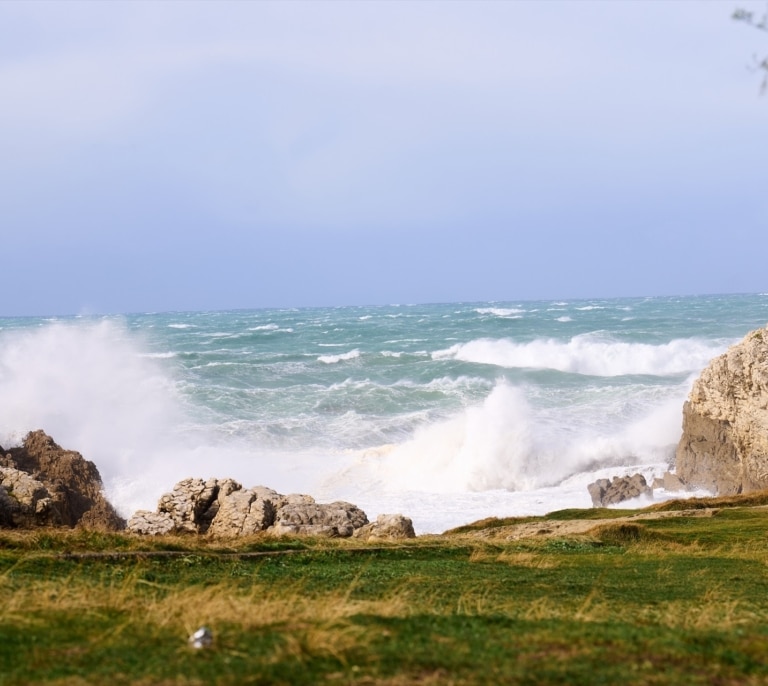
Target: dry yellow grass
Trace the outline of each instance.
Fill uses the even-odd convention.
[[[468,561],[475,563],[494,563],[499,562],[508,564],[512,566],[522,567],[534,569],[549,569],[558,567],[560,562],[552,556],[546,556],[538,553],[526,551],[501,551],[478,548],[472,551]]]
[[[0,580],[0,616],[18,626],[44,625],[51,613],[76,613],[80,615],[107,615],[120,617],[111,631],[99,637],[99,642],[108,643],[118,639],[121,632],[131,625],[139,627],[150,636],[158,630],[170,630],[183,640],[202,625],[210,626],[218,637],[232,631],[245,632],[278,628],[281,637],[270,660],[276,663],[286,659],[303,660],[323,655],[332,656],[343,663],[348,650],[365,646],[368,638],[364,629],[349,620],[356,614],[370,614],[387,617],[408,615],[412,607],[406,588],[376,600],[358,600],[350,597],[354,584],[344,590],[312,595],[304,592],[299,584],[289,584],[278,587],[258,583],[246,588],[227,581],[210,585],[168,589],[133,576],[108,585],[88,583],[72,577],[64,582],[38,581],[13,589],[4,576]]]
[[[336,621],[356,614],[372,612],[384,616],[404,616],[410,606],[406,589],[378,600],[354,600],[350,598],[350,589],[318,595],[305,594],[299,584],[276,587],[257,583],[245,589],[227,581],[209,585],[167,589],[132,575],[118,582],[105,585],[84,583],[82,579],[72,578],[65,582],[35,581],[14,589],[0,577],[0,611],[4,617],[23,622],[42,611],[115,611],[161,626],[172,624],[192,627],[207,622],[237,622],[244,630],[282,622],[321,621]]]

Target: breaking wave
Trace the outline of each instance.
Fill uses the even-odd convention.
[[[644,375],[665,376],[687,374],[701,369],[716,355],[723,351],[725,346],[721,343],[694,339],[676,339],[664,344],[629,343],[603,339],[593,334],[584,334],[576,336],[565,342],[552,339],[539,339],[526,343],[520,343],[507,339],[478,339],[433,353],[433,359],[454,359],[466,362],[510,368],[553,369],[563,372],[604,377],[628,375]]]

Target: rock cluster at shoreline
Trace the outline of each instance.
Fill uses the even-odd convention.
[[[94,463],[84,459],[80,453],[64,449],[42,430],[28,433],[21,446],[0,451],[0,528],[33,528],[49,526],[79,527],[115,531],[127,529],[131,533],[147,535],[190,533],[226,537],[233,537],[266,531],[274,535],[303,535],[353,537],[369,540],[389,540],[415,537],[412,521],[402,515],[381,515],[373,522],[355,505],[340,501],[328,504],[319,504],[309,495],[283,495],[263,486],[246,489],[232,479],[185,479],[161,497],[156,512],[139,510],[126,522],[104,496],[101,477]]]
[[[95,529],[118,530],[124,528],[125,522],[103,495],[101,477],[94,463],[84,459],[80,453],[62,448],[44,432],[39,430],[28,433],[21,446],[7,450],[0,449],[0,527],[79,526]]]
[[[317,503],[311,496],[302,494],[283,495],[262,485],[246,489],[232,479],[211,479],[189,478],[176,484],[170,492],[160,497],[156,511],[139,510],[131,517],[127,525],[128,531],[144,535],[157,535],[181,533],[207,534],[220,537],[232,537],[255,534],[264,531],[273,535],[306,535],[340,537],[359,537],[367,540],[410,538],[415,536],[411,519],[401,515],[381,515],[371,524],[364,512],[355,505],[342,501],[325,504]]]
[[[711,361],[696,380],[683,407],[682,434],[675,452],[675,474],[667,473],[652,485],[670,491],[706,490],[716,495],[730,495],[768,489],[768,326],[751,332],[741,341]],[[602,478],[588,486],[595,507],[613,504],[644,494],[645,481],[639,474],[631,477],[615,477],[612,482]]]

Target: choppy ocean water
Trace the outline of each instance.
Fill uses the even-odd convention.
[[[371,518],[389,511],[412,516],[418,533],[436,532],[483,517],[534,514],[591,504],[585,485],[596,478],[640,470],[649,477],[669,469],[680,434],[682,404],[696,376],[710,359],[768,320],[768,294],[262,310],[219,312],[190,312],[44,318],[0,318],[0,446],[16,445],[29,429],[43,428],[65,447],[78,450],[99,466],[109,497],[126,516],[139,508],[154,509],[158,496],[186,476],[232,476],[248,486],[263,484],[284,492],[306,492],[320,500],[347,499],[363,507]]]

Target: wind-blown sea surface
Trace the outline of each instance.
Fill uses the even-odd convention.
[[[640,471],[650,478],[670,468],[681,429],[682,405],[694,379],[710,359],[768,320],[768,294],[672,297],[204,312],[183,312],[43,318],[0,318],[0,446],[17,445],[29,429],[44,428],[63,447],[79,451],[98,466],[109,498],[125,516],[140,508],[154,509],[158,496],[187,476],[234,477],[247,486],[263,484],[285,493],[308,492],[321,501],[344,499],[356,503],[370,515],[401,512],[413,518],[418,533],[437,532],[484,517],[543,513],[566,507],[590,507],[587,484],[599,477]]]

